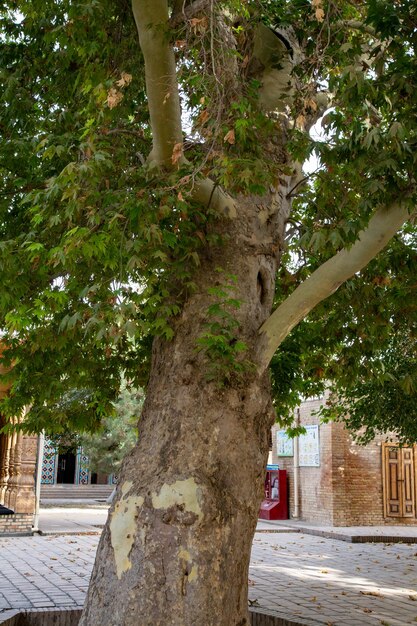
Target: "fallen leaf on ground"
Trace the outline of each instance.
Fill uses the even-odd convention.
[[[375,591],[360,591],[360,592],[362,595],[378,597],[384,597],[383,594],[380,593]]]

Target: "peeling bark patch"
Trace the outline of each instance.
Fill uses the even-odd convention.
[[[117,579],[121,579],[123,573],[130,569],[132,566],[129,556],[134,541],[134,537],[137,529],[136,514],[137,508],[143,505],[144,498],[140,496],[135,496],[125,497],[132,486],[132,482],[128,481],[123,484],[121,500],[117,503],[111,517],[110,527],[111,539],[111,543],[113,548],[116,567]]]
[[[152,504],[155,509],[167,509],[173,506],[183,506],[186,511],[194,513],[199,520],[203,515],[199,502],[200,498],[200,490],[193,477],[182,481],[177,481],[172,484],[163,484],[158,495],[155,491],[152,495]]]

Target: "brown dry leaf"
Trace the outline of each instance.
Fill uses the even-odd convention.
[[[198,117],[198,121],[200,125],[205,124],[209,118],[209,114],[207,110],[205,109],[201,111]]]
[[[362,595],[378,597],[384,597],[383,594],[380,593],[375,591],[360,591],[360,592]]]
[[[315,12],[315,16],[318,22],[323,22],[324,20],[324,16],[325,14],[323,9],[321,8],[317,8]]]
[[[328,572],[328,570],[324,569],[323,568],[320,572],[324,574],[327,574]]]
[[[181,158],[183,154],[183,147],[182,143],[176,143],[173,148],[172,157],[171,156],[172,164],[175,165],[178,163]]]
[[[203,18],[194,18],[190,19],[189,23],[191,28],[193,29],[194,33],[203,33],[206,31],[208,24],[208,20],[206,16],[201,17]]]
[[[178,193],[177,197],[179,201],[184,201],[183,195],[182,195],[181,191],[179,192]]]
[[[235,133],[233,129],[232,129],[228,131],[224,137],[224,142],[227,142],[232,145],[235,144]]]
[[[300,114],[296,119],[296,127],[302,130],[304,129],[306,119],[304,115]]]
[[[132,75],[125,72],[122,72],[121,74],[121,78],[115,83],[120,87],[124,87],[128,85],[129,85],[132,80]]]
[[[309,108],[313,111],[317,111],[317,102],[312,98],[308,98],[310,99],[305,100],[304,104],[305,108]]]
[[[318,8],[322,6],[322,0],[312,0],[312,5],[314,8]]]
[[[372,610],[368,608],[364,608],[363,611],[366,613],[372,613]]]
[[[185,40],[178,40],[176,41],[175,42],[175,47],[177,47],[179,49],[184,49],[187,45],[187,41]]]
[[[123,94],[119,91],[114,88],[110,88],[107,94],[107,103],[110,109],[116,108],[123,98]]]
[[[417,595],[409,595],[408,598],[413,601],[417,601]]]
[[[310,601],[313,602],[317,602],[317,598],[318,597],[314,596],[310,598]]]

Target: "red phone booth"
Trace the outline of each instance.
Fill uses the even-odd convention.
[[[288,507],[287,484],[287,474],[286,470],[280,470],[278,465],[267,465],[265,481],[265,495],[259,513],[259,518],[269,520],[281,520],[288,519]]]

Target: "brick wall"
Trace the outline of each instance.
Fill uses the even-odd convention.
[[[320,467],[300,467],[300,516],[302,520],[323,525],[346,526],[365,525],[392,525],[406,521],[393,518],[384,518],[383,503],[382,457],[381,444],[385,439],[382,435],[366,446],[357,445],[342,424],[338,423],[319,424],[320,458]],[[289,479],[289,511],[292,518],[294,510],[294,489],[293,485],[294,465],[294,457],[277,457],[276,434],[280,427],[275,425],[272,430],[273,449],[272,454],[272,463],[278,463],[281,469],[286,469]],[[324,400],[307,400],[300,408],[300,425],[318,424],[318,418],[312,414]],[[406,523],[417,524],[417,519],[410,519]]]
[[[322,524],[333,524],[333,500],[332,477],[332,444],[331,429],[326,425],[319,425],[320,454],[320,467],[300,467],[299,472],[300,478],[299,482],[300,488],[300,517],[304,520]],[[277,440],[276,434],[281,428],[274,425],[272,434],[273,442],[273,450],[272,457],[273,463],[278,463],[281,469],[286,469],[289,480],[289,511],[292,518],[294,510],[294,491],[293,487],[294,457],[278,457],[276,444]],[[320,407],[322,400],[307,400],[300,408],[300,425],[307,425],[319,424],[319,419],[311,414]]]
[[[396,524],[396,519],[384,519],[383,502],[382,460],[381,443],[385,438],[380,436],[366,446],[357,445],[341,424],[332,424],[333,450],[337,452],[333,456],[333,485],[335,497],[334,518],[334,525],[341,526]]]
[[[32,532],[33,514],[21,513],[17,513],[10,515],[0,515],[0,535],[11,534],[31,534]]]

